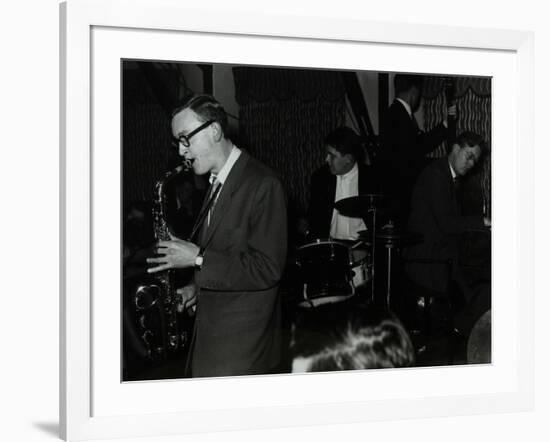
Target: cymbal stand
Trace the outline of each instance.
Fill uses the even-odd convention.
[[[376,236],[376,206],[374,201],[374,197],[370,196],[369,206],[367,212],[371,214],[372,220],[372,232],[371,249],[372,249],[371,256],[372,264],[371,271],[371,300],[374,304],[375,298],[375,259],[376,239],[375,234]]]
[[[386,302],[386,306],[389,310],[390,306],[391,283],[391,277],[392,255],[392,251],[394,248],[395,244],[391,242],[387,242],[385,246],[388,252],[387,256],[388,260],[387,277],[387,283]]]
[[[404,238],[394,234],[394,225],[392,220],[388,221],[388,225],[383,227],[383,230],[387,230],[388,234],[385,238],[385,247],[387,250],[387,273],[386,296],[386,306],[389,310],[390,306],[391,288],[392,264],[392,251],[399,246],[400,242],[400,238],[402,239]]]

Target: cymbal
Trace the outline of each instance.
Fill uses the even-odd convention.
[[[423,235],[414,232],[404,231],[399,231],[394,228],[383,229],[374,235],[377,242],[383,243],[387,245],[400,244],[409,243],[407,244],[418,242],[423,239]]]
[[[362,217],[368,214],[372,209],[381,210],[381,203],[385,196],[381,194],[362,194],[359,195],[342,199],[336,202],[334,206],[342,215],[350,217]]]

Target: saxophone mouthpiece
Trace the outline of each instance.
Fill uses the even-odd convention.
[[[193,165],[194,160],[192,159],[185,159],[182,163],[181,165],[182,169],[183,169],[187,171],[191,169]]]

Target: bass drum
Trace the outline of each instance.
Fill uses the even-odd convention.
[[[354,274],[351,267],[353,262],[349,247],[345,243],[329,239],[318,239],[313,242],[299,247],[297,255],[297,262],[302,290],[302,297],[298,304],[302,307],[314,307],[325,304],[340,302],[349,298],[355,294],[353,279]]]

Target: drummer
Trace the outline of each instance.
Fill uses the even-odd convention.
[[[310,204],[307,217],[307,231],[309,239],[329,238],[343,240],[353,240],[357,239],[359,231],[367,229],[363,219],[343,216],[334,207],[334,203],[342,199],[368,193],[375,193],[379,192],[379,186],[371,167],[364,164],[364,151],[359,137],[350,127],[342,126],[329,133],[324,140],[324,148],[326,153],[325,164],[312,174],[310,193]]]

